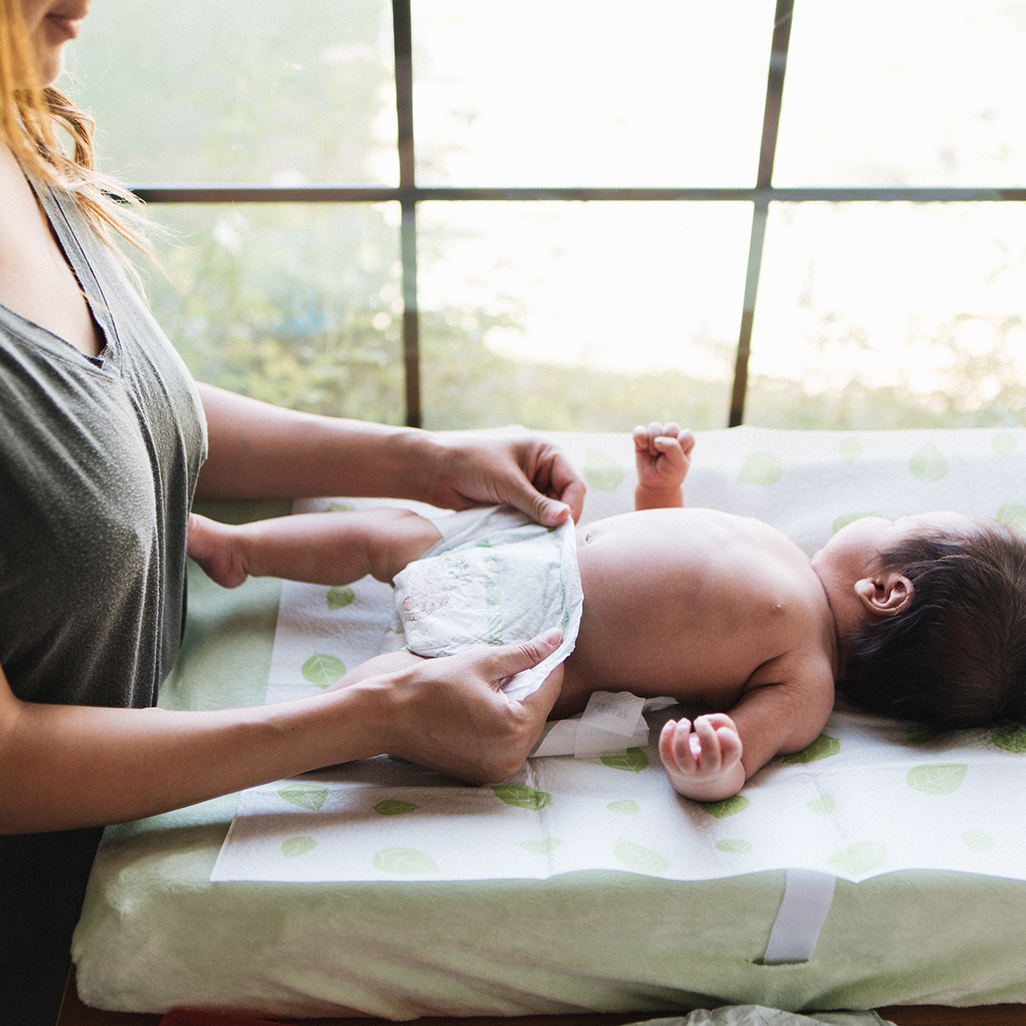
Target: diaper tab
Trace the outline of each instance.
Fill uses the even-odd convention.
[[[573,754],[576,759],[592,758],[604,755],[621,754],[629,747],[635,734],[644,726],[647,742],[647,725],[643,718],[644,699],[626,692],[615,693],[596,691],[591,696],[575,732]]]

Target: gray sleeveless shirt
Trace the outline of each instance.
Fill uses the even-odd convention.
[[[176,658],[183,625],[187,519],[197,475],[206,451],[205,427],[199,400],[186,368],[132,289],[115,258],[94,235],[69,198],[40,191],[47,215],[107,341],[101,356],[93,360],[43,328],[0,305],[0,662],[17,697],[36,702],[133,707],[153,705],[159,684]]]

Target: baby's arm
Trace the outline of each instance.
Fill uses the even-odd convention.
[[[681,487],[690,465],[690,458],[695,442],[694,433],[673,423],[662,425],[653,422],[647,428],[639,426],[633,431],[638,481],[635,494],[635,510],[678,507],[683,505]]]
[[[665,771],[674,789],[684,796],[697,801],[718,801],[732,796],[742,788],[746,779],[745,769],[741,761],[742,745],[737,729],[732,719],[724,713],[714,713],[695,718],[693,725],[685,718],[665,723],[660,735],[659,750]]]
[[[800,751],[814,741],[823,728],[832,709],[834,696],[832,666],[829,661],[811,659],[794,677],[785,673],[778,678],[788,682],[762,684],[757,681],[727,713],[714,713],[696,718],[693,725],[686,719],[666,722],[660,737],[659,750],[667,775],[675,789],[686,797],[701,801],[718,801],[735,795],[748,779],[777,755]],[[768,673],[773,673],[774,659],[763,665]]]
[[[237,525],[222,524],[193,513],[189,519],[188,552],[212,579],[224,587],[235,588],[249,576],[275,576],[314,584],[339,585],[351,583],[369,574],[386,583],[442,537],[431,522],[405,509],[384,508],[372,510],[302,514]]]

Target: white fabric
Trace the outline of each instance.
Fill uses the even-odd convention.
[[[542,879],[574,871],[621,870],[680,880],[702,880],[770,870],[805,869],[858,882],[885,873],[911,869],[953,870],[1026,880],[1020,825],[1026,813],[1026,789],[1020,781],[1025,732],[965,731],[939,740],[906,737],[905,730],[874,717],[835,711],[820,739],[801,754],[776,759],[750,779],[739,794],[723,802],[701,803],[680,799],[667,782],[654,745],[596,759],[539,758],[497,788],[454,787],[447,777],[429,777],[385,758],[244,791],[212,879],[294,881]],[[413,852],[412,862],[382,859],[380,852]],[[653,736],[671,710],[648,715]],[[309,849],[296,858],[294,838],[308,838]]]
[[[1026,786],[1022,781],[1026,731],[1002,729],[926,734],[874,717],[838,711],[807,752],[775,760],[747,782],[740,795],[723,803],[691,803],[672,793],[652,746],[631,746],[623,757],[533,760],[506,784],[513,792],[433,786],[397,775],[394,763],[366,766],[358,784],[344,774],[317,782],[326,795],[319,811],[301,810],[280,798],[285,782],[244,793],[215,879],[411,879],[374,863],[375,851],[416,848],[435,866],[423,879],[543,878],[575,870],[617,869],[685,880],[711,879],[774,869],[804,869],[857,881],[900,870],[937,869],[1026,880],[1019,825],[1026,814]],[[699,435],[684,501],[758,517],[778,527],[811,554],[838,526],[860,513],[895,517],[909,512],[949,509],[1026,526],[1026,431],[870,432],[861,435],[737,430]],[[317,692],[323,665],[355,664],[375,653],[373,622],[379,639],[391,616],[391,589],[366,579],[353,586],[353,601],[333,611],[329,590],[285,582],[268,690],[273,700]],[[590,482],[584,522],[631,508],[633,451],[629,438],[566,436],[565,449]],[[282,844],[297,836],[308,836],[318,843],[301,857],[282,858]],[[368,810],[393,800],[418,807],[407,815],[380,815]],[[299,615],[292,596],[310,596]],[[381,505],[377,500],[351,500],[353,506]],[[327,502],[303,504],[302,509],[326,508]]]
[[[629,1026],[817,1026],[822,1023],[831,1026],[895,1026],[872,1011],[834,1012],[815,1012],[808,1016],[765,1006],[748,1004],[723,1006],[711,1009],[697,1009],[684,1016],[648,1020]]]

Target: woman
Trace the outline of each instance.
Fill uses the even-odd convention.
[[[559,634],[507,649],[486,649],[371,680],[313,699],[260,708],[171,713],[153,707],[160,682],[176,657],[183,621],[187,518],[193,497],[225,499],[333,494],[407,497],[457,509],[481,502],[510,502],[549,526],[580,513],[585,488],[558,450],[532,438],[482,442],[286,411],[194,383],[121,274],[106,233],[112,227],[131,236],[105,182],[92,170],[91,124],[55,88],[63,45],[78,34],[89,0],[0,0],[0,666],[0,928],[0,1009],[12,1023],[53,1023],[68,962],[68,945],[101,826],[175,808],[321,766],[391,752],[473,782],[498,781],[522,765],[559,691],[561,671],[523,703],[508,701],[495,684],[547,655]],[[59,150],[54,128],[66,129],[76,145],[73,160]]]

